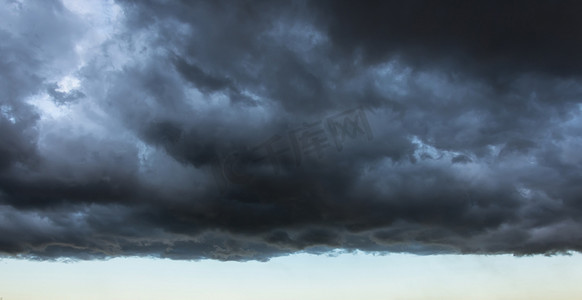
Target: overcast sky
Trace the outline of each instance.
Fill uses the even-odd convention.
[[[576,1],[365,1],[152,1],[0,0],[0,253],[5,256],[33,259],[95,259],[128,256],[149,256],[176,259],[265,260],[298,252],[323,253],[329,251],[400,252],[416,254],[551,254],[582,250],[582,97],[582,2]]]

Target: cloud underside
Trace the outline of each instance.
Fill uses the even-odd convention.
[[[125,1],[80,2],[69,1],[5,2],[0,10],[0,151],[0,254],[31,259],[98,259],[122,256],[148,256],[178,259],[263,260],[300,251],[322,254],[332,251],[402,252],[416,253],[547,254],[582,251],[582,126],[581,105],[582,39],[580,35],[582,4],[576,1],[538,2],[467,1],[460,4],[449,1],[370,1],[364,4],[347,1]]]

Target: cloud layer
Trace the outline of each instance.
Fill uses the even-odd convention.
[[[582,67],[581,5],[578,1],[536,2],[470,1],[459,4],[452,1],[368,1],[364,4],[347,1],[6,1],[0,7],[0,139],[0,253],[31,259],[92,259],[119,256],[149,256],[182,259],[262,260],[299,251],[324,253],[334,249],[382,252],[547,254],[582,250],[582,128],[580,71]]]

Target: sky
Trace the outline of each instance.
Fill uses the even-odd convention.
[[[579,281],[582,275],[582,258],[580,254],[569,256],[538,256],[516,257],[509,255],[441,255],[421,256],[410,254],[393,254],[378,256],[360,253],[353,253],[330,257],[302,254],[275,258],[267,263],[255,261],[247,262],[206,260],[196,261],[168,260],[141,258],[116,258],[107,261],[97,260],[64,263],[60,262],[34,262],[23,260],[0,260],[0,288],[3,299],[17,300],[40,299],[53,300],[96,299],[218,299],[256,299],[260,300],[277,299],[289,300],[300,299],[312,300],[327,299],[408,299],[412,300],[437,299],[515,300],[578,299],[582,291]]]
[[[582,151],[582,34],[582,2],[572,1],[366,1],[298,0],[294,1],[64,0],[0,0],[0,235],[1,277],[33,269],[58,274],[45,282],[16,275],[0,294],[5,299],[37,299],[26,286],[45,285],[68,295],[109,284],[112,298],[129,299],[145,290],[135,281],[123,292],[103,274],[152,268],[151,277],[141,279],[171,286],[170,278],[177,278],[181,296],[189,292],[185,279],[220,270],[258,275],[253,283],[230,278],[206,277],[208,294],[225,286],[254,295],[273,278],[310,285],[302,275],[325,269],[314,282],[322,284],[300,297],[318,299],[328,292],[351,295],[331,278],[353,279],[355,290],[369,299],[383,299],[383,284],[373,278],[403,281],[402,295],[391,289],[395,298],[428,300],[431,291],[453,298],[465,293],[460,282],[497,288],[482,290],[485,296],[512,299],[563,293],[565,299],[581,292],[572,281],[547,278],[548,274],[579,274],[573,267],[582,265]],[[74,291],[62,286],[62,281],[80,280]],[[96,277],[76,277],[84,269],[95,269]],[[531,286],[531,294],[517,295],[515,288]],[[429,277],[419,271],[425,264],[435,268]],[[424,280],[421,289],[411,288],[410,279]],[[359,277],[349,271],[355,268],[367,275]],[[455,288],[446,291],[440,286],[453,283]],[[167,275],[171,268],[180,269],[176,275]],[[562,289],[550,289],[564,281]]]

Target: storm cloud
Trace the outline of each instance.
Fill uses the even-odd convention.
[[[0,254],[28,259],[101,259],[120,256],[144,256],[184,259],[261,260],[302,251],[320,254],[338,251],[501,254],[551,254],[582,250],[582,72],[582,5],[579,1],[350,1],[39,1],[1,0],[0,17]]]

